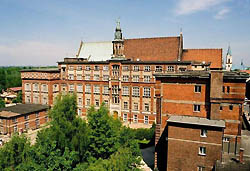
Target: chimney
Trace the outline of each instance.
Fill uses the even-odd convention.
[[[180,34],[180,39],[179,44],[180,42],[179,47],[178,59],[176,60],[181,61],[182,60],[183,46],[183,39],[182,28]]]
[[[241,163],[243,163],[244,162],[243,157],[244,152],[244,148],[240,148],[239,157],[240,164]]]

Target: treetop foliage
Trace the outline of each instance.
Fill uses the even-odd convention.
[[[10,142],[6,143],[3,148],[0,149],[0,170],[40,170],[44,171],[63,170],[73,170],[77,171],[84,170],[90,171],[107,170],[127,171],[128,170],[140,170],[136,167],[140,164],[141,158],[141,153],[134,133],[128,128],[124,127],[120,121],[110,116],[108,111],[104,104],[97,110],[93,107],[90,108],[88,112],[88,122],[87,122],[76,115],[77,106],[76,103],[76,95],[59,95],[57,99],[56,103],[49,113],[51,120],[49,127],[39,131],[35,144],[31,145],[28,139],[24,136],[13,136]]]

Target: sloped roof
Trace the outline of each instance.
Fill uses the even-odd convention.
[[[143,61],[176,61],[178,56],[179,47],[180,37],[157,37],[155,38],[147,38],[129,39],[125,39],[124,42],[124,53],[125,57],[130,59],[135,60],[138,58]]]
[[[183,52],[182,57],[182,61],[196,61],[201,62],[205,61],[207,64],[207,62],[211,62],[210,68],[222,68],[222,49],[184,49]]]
[[[20,115],[22,114],[26,114],[36,112],[43,110],[45,110],[49,108],[47,105],[35,104],[18,104],[13,106],[2,108],[0,108],[0,112],[4,111],[14,113],[16,113]]]

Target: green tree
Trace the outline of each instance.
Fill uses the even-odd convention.
[[[91,130],[90,137],[91,144],[90,145],[90,153],[93,157],[98,158],[106,159],[110,157],[110,155],[117,151],[120,146],[120,141],[119,143],[120,135],[121,123],[118,119],[114,119],[113,117],[108,114],[108,111],[106,107],[105,107],[103,103],[100,108],[96,111],[92,106],[88,112],[88,124]]]
[[[4,108],[5,107],[5,103],[3,99],[1,97],[0,100],[0,108]]]
[[[22,92],[20,92],[22,91],[18,92],[17,97],[15,99],[14,98],[12,102],[15,103],[22,103]]]

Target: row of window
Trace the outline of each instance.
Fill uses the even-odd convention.
[[[139,82],[140,76],[138,75],[133,75],[132,77],[132,81],[135,82]],[[147,76],[147,75],[143,77],[143,82],[150,82],[151,80],[151,76]],[[129,82],[129,75],[123,75],[122,80],[122,81],[127,82]],[[93,80],[98,81],[100,81],[100,76],[98,74],[94,74]],[[109,75],[103,75],[103,79],[101,80],[105,81],[109,81]],[[85,80],[91,80],[91,78],[90,74],[85,74]],[[81,74],[77,74],[77,75],[76,79],[78,80],[82,80],[82,76]],[[69,74],[69,80],[74,80],[74,74]]]
[[[147,72],[151,71],[152,70],[150,65],[146,65],[148,66],[144,66],[144,71]],[[134,65],[132,69],[132,70],[136,72],[136,71],[140,71],[140,66],[136,65]],[[155,71],[158,72],[162,72],[162,68],[164,67],[161,66],[155,66]],[[175,70],[174,66],[167,66],[167,71],[173,72]],[[130,69],[130,67],[128,66],[122,66],[122,70],[125,71],[129,71]],[[104,65],[103,67],[103,71],[107,71],[109,70],[109,66],[108,65]],[[113,65],[112,68],[112,70],[119,70],[119,65]],[[98,71],[100,70],[100,66],[96,65],[94,67],[94,71]],[[87,65],[89,66],[85,66],[85,71],[89,71],[91,70],[91,66]],[[77,66],[77,71],[79,71],[83,70],[83,67],[81,66]],[[69,66],[69,71],[73,71],[74,70],[74,66]]]
[[[144,111],[148,111],[149,113],[150,109],[150,104],[148,103],[144,103]],[[127,110],[128,108],[129,110],[129,105],[127,101],[123,102],[123,109]],[[138,109],[139,111],[138,107],[138,103],[135,102],[133,105],[133,110],[137,111]]]
[[[12,118],[12,123],[17,123],[18,122],[16,117]],[[24,115],[24,120],[27,121],[29,120],[29,115]],[[39,113],[35,113],[35,117],[38,118],[39,117]]]
[[[42,84],[41,87],[42,92],[48,92],[48,85],[46,84]],[[33,91],[40,91],[39,88],[39,84],[37,83],[33,83]],[[27,83],[25,85],[25,89],[26,91],[30,91],[31,89],[31,84]]]
[[[138,115],[135,115],[134,113],[133,117],[133,121],[134,123],[138,123]],[[144,122],[145,124],[149,124],[149,116],[144,116]],[[126,122],[128,121],[128,114],[123,114],[123,121]]]
[[[26,130],[29,129],[29,122],[25,122],[24,126],[24,130],[25,128]],[[36,119],[35,122],[36,127],[39,127],[40,125],[40,120],[38,119]],[[18,127],[19,126],[15,125],[13,127],[14,132],[18,132]],[[45,118],[47,123],[48,120],[48,117]]]

